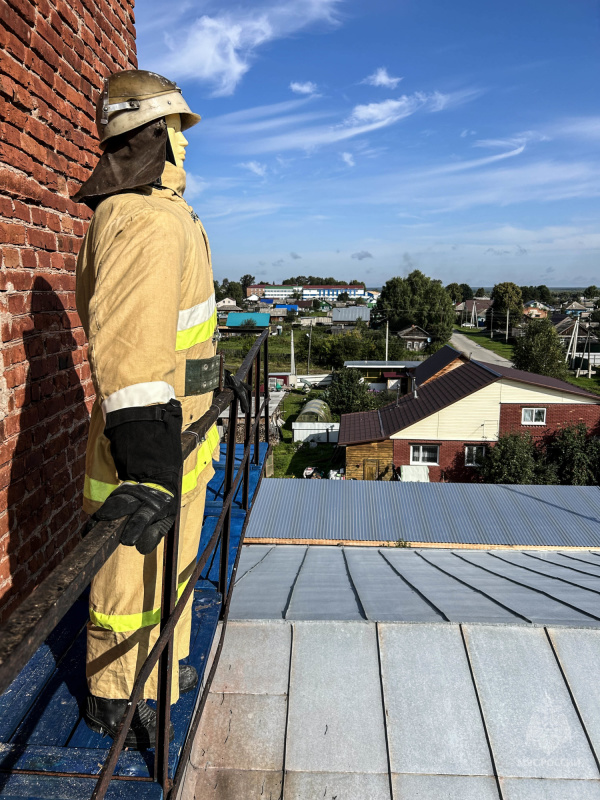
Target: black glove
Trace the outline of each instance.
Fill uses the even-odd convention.
[[[177,498],[171,493],[143,483],[138,484],[126,482],[113,491],[101,507],[92,516],[90,522],[109,521],[126,516],[130,517],[120,537],[121,544],[128,546],[135,546],[142,555],[147,555],[153,551],[174,523],[177,511]]]
[[[250,387],[245,383],[240,380],[228,370],[224,370],[225,377],[224,384],[225,388],[232,390],[239,400],[242,412],[245,414],[250,411],[250,403],[249,399],[251,391]]]

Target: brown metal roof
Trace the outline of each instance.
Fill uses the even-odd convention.
[[[445,345],[435,353],[417,366],[414,372],[418,387],[419,386],[429,380],[436,374],[457,359],[461,357],[461,353],[449,345]]]
[[[382,441],[390,436],[498,380],[499,376],[475,362],[468,362],[418,389],[417,398],[411,393],[400,399],[398,404],[393,403],[375,411],[342,415],[340,424],[339,441],[340,446],[365,442]]]
[[[555,378],[497,365],[483,365],[478,362],[470,362],[485,366],[497,373],[500,377],[533,385],[539,386],[594,399],[600,403],[600,396],[575,385]]]

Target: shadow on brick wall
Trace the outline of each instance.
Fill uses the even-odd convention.
[[[19,416],[19,432],[11,467],[11,475],[7,501],[10,524],[9,563],[12,585],[2,598],[0,615],[4,619],[64,557],[79,539],[84,517],[81,506],[84,472],[84,459],[88,422],[85,394],[76,367],[84,361],[80,343],[74,338],[68,311],[48,281],[37,276],[31,292],[31,326],[22,332],[26,372],[24,383],[13,391]]]

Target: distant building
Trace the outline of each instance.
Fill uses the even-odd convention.
[[[336,300],[340,294],[346,293],[350,299],[355,299],[359,297],[364,297],[365,293],[365,289],[364,285],[340,285],[336,286],[302,286],[302,300],[313,299],[319,299]]]
[[[355,326],[360,318],[366,325],[370,325],[370,309],[365,306],[351,306],[353,307],[334,308],[332,311],[332,321],[333,325],[342,328]]]
[[[565,307],[565,313],[569,315],[575,315],[575,316],[579,315],[587,310],[586,306],[576,301],[574,301]]]
[[[553,310],[551,307],[539,301],[533,300],[523,304],[523,314],[532,319],[545,319]]]
[[[461,324],[467,324],[476,327],[481,327],[485,325],[488,309],[493,306],[493,300],[486,298],[473,298],[456,304],[455,309],[457,316],[457,321]]]
[[[408,391],[414,369],[418,367],[422,362],[416,361],[392,361],[375,360],[371,361],[344,361],[344,367],[359,370],[363,377],[364,381],[368,383],[370,391],[383,391],[389,388],[399,391],[401,395]]]
[[[407,349],[416,351],[425,350],[431,342],[431,337],[429,333],[418,326],[412,325],[402,330],[397,332],[397,336],[403,340]]]
[[[284,285],[256,284],[247,287],[246,292],[247,297],[254,296],[258,298],[268,298],[278,300],[284,300],[293,297],[294,294],[302,293],[302,286]]]
[[[242,312],[240,313],[229,313],[227,317],[226,324],[227,328],[231,328],[248,327],[248,323],[252,326],[259,328],[264,328],[269,327],[270,319],[269,313],[260,313]]]

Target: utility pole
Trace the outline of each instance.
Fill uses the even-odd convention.
[[[294,344],[294,332],[292,328],[291,333],[291,350],[290,354],[291,358],[291,366],[290,364],[291,371],[290,375],[296,375],[295,355]]]
[[[508,341],[509,321],[509,309],[507,309],[506,324],[506,344]]]
[[[310,357],[311,353],[312,333],[313,326],[311,323],[310,327],[309,340],[308,355],[307,370],[307,374],[310,375]]]
[[[385,360],[387,363],[388,359],[388,355],[389,335],[389,320],[386,320],[386,331],[385,352]]]

